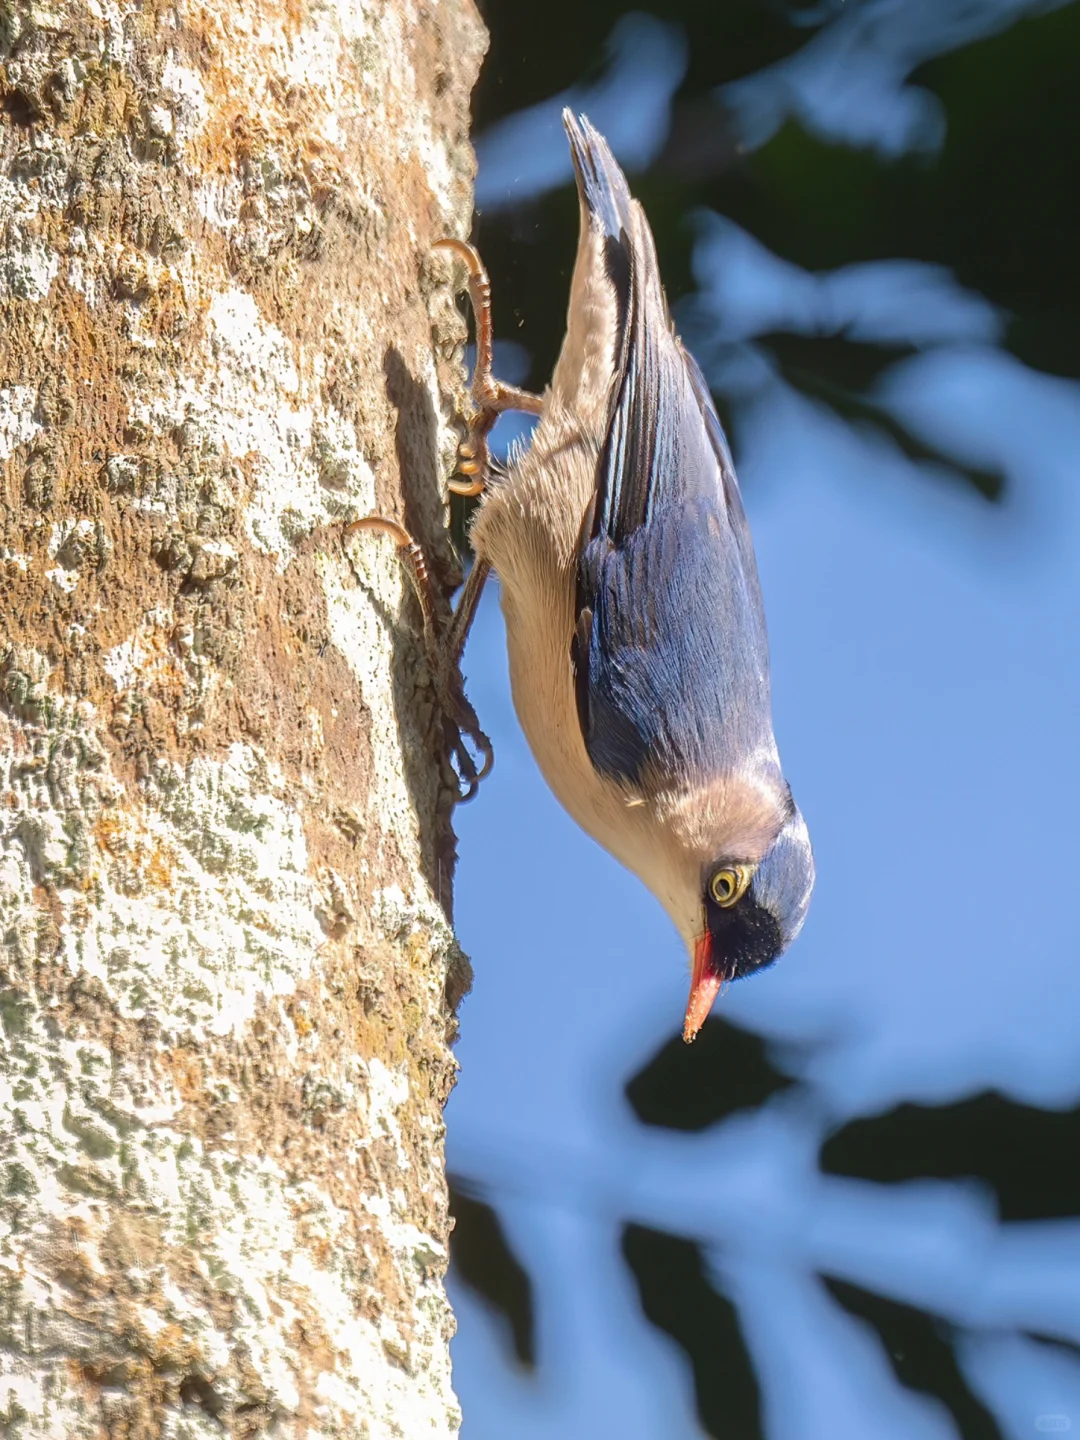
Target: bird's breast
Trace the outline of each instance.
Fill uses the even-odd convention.
[[[477,555],[489,562],[499,578],[514,704],[529,745],[552,791],[582,826],[605,845],[607,837],[596,833],[601,815],[610,808],[604,784],[589,762],[579,724],[571,659],[571,641],[576,621],[575,610],[577,548],[582,516],[592,496],[596,450],[577,437],[554,439],[542,421],[530,449],[501,483],[490,487],[470,533]]]
[[[562,443],[557,455],[546,454],[541,464],[530,464],[531,450],[505,481],[489,491],[474,523],[471,537],[477,554],[491,564],[499,577],[514,706],[532,753],[551,791],[580,827],[650,887],[682,929],[689,924],[682,876],[667,875],[652,808],[595,769],[586,750],[578,714],[570,646],[576,622],[577,551],[582,517],[593,495],[595,448]]]

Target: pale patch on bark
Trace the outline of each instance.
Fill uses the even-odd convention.
[[[6,460],[19,445],[29,442],[41,428],[32,417],[37,400],[36,389],[23,386],[12,386],[0,389],[0,460]]]
[[[329,635],[350,666],[370,715],[369,741],[373,764],[382,781],[381,816],[388,838],[392,836],[409,867],[418,866],[419,856],[414,809],[406,782],[397,758],[400,744],[398,718],[393,696],[384,679],[393,662],[394,637],[382,616],[397,614],[402,600],[404,583],[393,545],[387,538],[367,535],[352,541],[351,558],[361,585],[348,587],[339,573],[324,557],[318,563],[326,600]],[[368,854],[361,863],[378,866],[377,858]]]

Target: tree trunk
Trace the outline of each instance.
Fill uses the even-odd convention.
[[[418,614],[389,539],[368,532],[345,542],[342,522],[378,508],[404,517],[451,579],[441,485],[453,462],[462,324],[430,242],[468,229],[472,172],[467,107],[484,40],[471,0],[180,0],[37,0],[0,11],[0,456],[4,472],[0,591],[0,1434],[23,1437],[418,1437],[450,1435],[459,1419],[449,1380],[441,1107],[454,1077],[448,1041],[463,966],[447,923],[453,784],[418,632]]]

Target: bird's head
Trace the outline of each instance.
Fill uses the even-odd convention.
[[[633,819],[618,838],[605,836],[605,843],[649,885],[671,915],[688,948],[693,978],[682,1034],[687,1043],[696,1037],[724,983],[766,968],[792,943],[803,925],[814,884],[815,868],[807,826],[774,762],[701,782],[675,785],[669,777],[644,789],[625,814]],[[639,838],[627,845],[618,842],[636,831]]]
[[[692,980],[683,1033],[684,1041],[692,1042],[703,1024],[721,987],[728,981],[749,975],[771,964],[797,936],[805,918],[814,882],[814,862],[806,825],[799,810],[789,801],[790,807],[777,833],[758,860],[753,858],[753,845],[745,847],[751,854],[739,854],[733,846],[700,868],[697,891],[697,925],[687,938],[692,958]]]

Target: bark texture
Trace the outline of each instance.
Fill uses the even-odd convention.
[[[462,326],[431,240],[468,231],[473,167],[467,107],[484,40],[471,0],[144,0],[40,0],[0,11],[0,953],[0,1434],[23,1437],[361,1437],[449,1435],[459,1422],[449,1380],[441,1109],[452,1080],[446,976],[462,967],[446,918],[452,784],[418,635],[418,617],[389,540],[367,533],[344,545],[341,521],[378,508],[403,516],[450,572],[440,482],[452,465]]]

